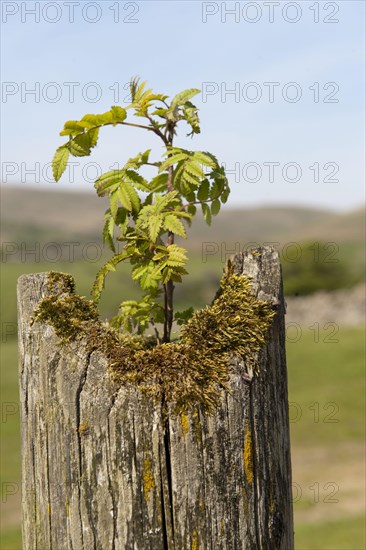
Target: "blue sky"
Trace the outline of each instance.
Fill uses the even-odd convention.
[[[90,158],[74,159],[73,172],[68,171],[59,183],[52,182],[49,164],[55,150],[64,140],[58,135],[65,120],[81,118],[84,114],[104,112],[114,104],[124,105],[126,95],[125,86],[132,75],[140,75],[154,90],[172,95],[185,88],[196,87],[203,91],[195,100],[200,109],[202,134],[188,141],[183,126],[175,144],[215,153],[227,167],[232,190],[229,206],[243,206],[288,204],[345,210],[364,204],[364,148],[364,71],[365,5],[363,1],[320,2],[236,2],[158,1],[104,2],[2,2],[2,185],[20,184],[29,187],[93,191],[92,179],[99,173],[151,146],[157,158],[161,153],[160,143],[145,132],[128,128],[107,128],[102,132],[99,145]]]

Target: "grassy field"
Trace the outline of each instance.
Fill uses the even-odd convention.
[[[362,486],[365,396],[364,398],[364,357],[365,345],[363,329],[340,329],[336,342],[328,343],[324,334],[320,333],[318,342],[314,341],[314,333],[304,329],[301,340],[287,345],[293,472],[296,495],[294,504],[296,524],[296,550],[345,549],[356,550],[365,548],[364,524],[362,520],[364,497]],[[21,273],[50,270],[50,264],[14,264],[6,264],[2,272],[1,289],[2,348],[1,353],[1,399],[3,406],[1,460],[1,488],[16,493],[10,496],[3,495],[0,550],[21,549],[19,521],[20,493],[14,489],[20,484],[19,429],[16,340],[14,335],[6,336],[8,332],[16,321],[15,297],[16,279]],[[202,261],[196,257],[191,262],[192,279],[186,288],[189,303],[180,298],[180,308],[192,304],[198,308],[212,299],[222,268],[221,262],[214,258],[207,265],[209,283],[202,283]],[[137,296],[137,289],[132,289],[128,282],[128,271],[110,275],[110,288],[103,298],[100,309],[102,317],[115,313],[115,297]],[[96,264],[76,262],[53,265],[51,269],[72,273],[75,277],[78,292],[87,296],[97,268]]]
[[[340,549],[365,549],[365,525],[363,518],[365,501],[364,484],[365,480],[364,467],[365,409],[365,344],[364,329],[340,329],[337,337],[339,342],[327,343],[325,333],[319,335],[319,342],[315,342],[313,333],[304,331],[301,341],[287,344],[287,356],[289,380],[290,417],[294,497],[296,550]]]
[[[298,525],[296,533],[296,539],[295,550],[343,550],[347,549],[358,550],[364,550],[365,546],[365,521],[363,516],[359,516],[361,517],[342,519],[332,522],[325,521],[320,523]]]

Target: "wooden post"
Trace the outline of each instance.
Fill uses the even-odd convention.
[[[167,425],[163,420],[161,409],[135,387],[115,385],[108,371],[106,358],[99,352],[88,352],[82,341],[61,348],[52,327],[38,322],[31,325],[31,318],[40,300],[48,294],[46,272],[21,276],[18,283],[19,364],[22,435],[22,474],[23,548],[49,550],[143,550],[294,549],[291,487],[291,474],[283,295],[280,263],[276,252],[267,246],[257,253],[245,253],[234,258],[235,272],[252,276],[253,291],[258,298],[269,302],[277,311],[267,344],[261,353],[259,374],[252,373],[243,361],[233,360],[229,392],[223,392],[220,405],[212,416],[205,415],[198,407],[189,415],[169,416]],[[66,278],[64,288],[61,281],[57,293],[67,293]]]

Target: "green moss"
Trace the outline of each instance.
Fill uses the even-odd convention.
[[[82,338],[88,330],[90,326],[98,322],[98,314],[95,305],[90,301],[83,297],[73,294],[67,294],[59,296],[55,295],[48,296],[43,299],[36,310],[33,322],[37,321],[49,323],[52,325],[57,335],[63,343]]]
[[[253,358],[263,345],[274,314],[270,307],[267,303],[257,300],[252,293],[249,278],[234,274],[230,268],[221,281],[221,291],[211,306],[207,306],[201,310],[195,313],[183,330],[183,340],[193,347],[197,347],[209,354],[213,353],[221,355],[227,353],[239,355],[248,358]]]
[[[83,338],[89,351],[100,350],[107,358],[114,381],[121,383],[131,382],[137,385],[140,389],[159,401],[164,397],[164,403],[175,413],[186,413],[198,404],[207,412],[211,412],[218,404],[222,388],[227,388],[230,359],[234,356],[242,358],[255,369],[258,353],[264,345],[274,314],[269,305],[256,299],[252,293],[250,279],[234,273],[230,264],[222,279],[220,290],[212,304],[195,313],[183,329],[181,340],[177,343],[162,344],[152,347],[151,340],[127,335],[120,337],[114,329],[101,324],[95,305],[85,298],[73,294],[73,282],[67,279],[62,283],[64,275],[50,274],[49,279],[50,289],[59,290],[56,294],[45,298],[39,305],[35,313],[35,320],[51,323],[62,344]],[[59,293],[60,284],[65,291],[67,286],[70,293]]]
[[[57,272],[49,272],[47,280],[47,288],[50,293],[60,293],[64,292],[73,294],[75,291],[75,286],[73,277],[69,274]]]

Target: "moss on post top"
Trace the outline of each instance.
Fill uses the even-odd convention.
[[[82,338],[88,329],[90,324],[99,324],[98,312],[94,303],[84,297],[75,294],[75,285],[73,277],[71,275],[59,272],[49,272],[46,279],[47,291],[45,296],[37,306],[31,325],[35,322],[43,322],[51,324],[60,340],[62,344]]]
[[[47,285],[49,294],[57,295],[65,293],[71,294],[75,294],[75,285],[74,278],[70,274],[59,272],[54,272],[52,271],[48,273],[47,280]]]
[[[253,292],[251,278],[237,273],[237,264],[229,261],[220,284],[220,289],[211,305],[197,311],[183,328],[181,339],[177,342],[152,346],[150,339],[119,334],[116,330],[100,323],[95,303],[74,293],[74,282],[71,276],[60,273],[50,272],[47,279],[48,294],[39,304],[35,312],[34,321],[50,323],[60,339],[60,345],[82,339],[88,351],[99,350],[106,356],[114,380],[122,383],[130,382],[160,401],[162,397],[166,407],[179,414],[201,404],[208,413],[219,404],[222,388],[227,387],[230,371],[230,364],[233,357],[243,360],[254,372],[259,353],[265,343],[275,312],[270,302],[258,300]]]

